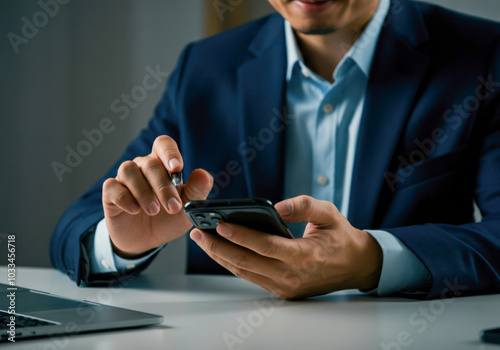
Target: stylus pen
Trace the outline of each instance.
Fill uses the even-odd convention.
[[[179,186],[182,180],[182,172],[177,172],[175,173],[171,173],[170,176],[172,183],[176,189]]]

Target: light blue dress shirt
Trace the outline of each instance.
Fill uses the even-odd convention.
[[[344,216],[348,216],[351,181],[357,141],[364,105],[369,74],[379,35],[390,7],[390,0],[380,0],[375,14],[353,46],[349,48],[345,55],[333,72],[333,85],[311,71],[304,63],[290,24],[285,20],[285,29],[287,53],[287,89],[286,94],[287,114],[292,116],[286,131],[285,187],[285,199],[304,194],[308,194],[315,198],[333,202]],[[377,240],[383,251],[383,265],[380,281],[376,293],[380,295],[385,295],[396,291],[417,289],[425,280],[428,272],[420,261],[401,241],[386,231],[364,229]],[[296,237],[302,236],[305,224],[289,224],[291,230]]]
[[[106,226],[105,219],[102,219],[98,224],[93,238],[88,239],[87,250],[89,254],[91,274],[108,273],[120,271],[132,270],[149,259],[154,254],[163,248],[166,244],[163,245],[144,257],[137,259],[124,259],[117,255],[113,252],[110,237]]]
[[[348,215],[349,200],[356,143],[363,110],[369,73],[379,35],[390,6],[390,0],[380,0],[376,13],[354,45],[346,50],[346,54],[333,72],[334,84],[330,83],[313,72],[304,64],[289,22],[285,21],[287,56],[286,94],[287,114],[293,116],[286,132],[285,181],[285,199],[304,194],[310,195],[315,198],[333,202],[344,216]],[[377,241],[383,250],[383,264],[381,277],[377,290],[373,291],[380,295],[385,295],[396,291],[416,289],[424,282],[428,272],[418,258],[400,241],[388,232],[377,230],[367,230]],[[132,269],[144,262],[161,247],[149,255],[140,259],[132,260],[123,259],[113,253],[104,219],[97,226],[94,238],[89,243],[91,273],[113,272],[119,270]],[[288,225],[295,237],[301,237],[306,223]]]

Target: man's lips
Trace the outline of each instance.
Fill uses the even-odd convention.
[[[321,12],[325,10],[330,7],[333,3],[337,1],[338,0],[326,0],[322,1],[306,0],[293,0],[293,3],[301,9],[306,12],[314,13]]]

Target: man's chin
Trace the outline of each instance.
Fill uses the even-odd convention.
[[[293,28],[298,32],[307,35],[325,35],[333,33],[337,30],[336,28],[328,27],[324,26],[326,27],[322,27],[302,28]]]

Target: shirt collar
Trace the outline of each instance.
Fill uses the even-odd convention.
[[[380,0],[379,4],[375,13],[363,32],[346,54],[336,68],[333,74],[334,80],[341,69],[349,59],[354,61],[367,78],[371,67],[378,39],[390,7],[390,0]],[[287,51],[287,71],[286,78],[288,82],[291,80],[293,68],[297,63],[304,68],[303,58],[298,46],[296,39],[289,21],[285,20],[285,36]]]

